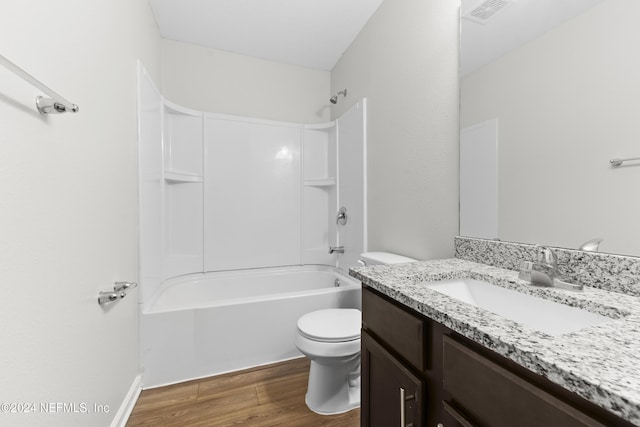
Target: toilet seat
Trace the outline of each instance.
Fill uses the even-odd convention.
[[[325,309],[308,313],[299,318],[297,325],[298,332],[304,337],[310,340],[318,342],[336,343],[352,341],[360,339],[361,320],[361,312],[356,309]]]

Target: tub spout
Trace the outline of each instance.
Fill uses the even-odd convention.
[[[334,247],[330,246],[329,248],[329,252],[330,254],[337,253],[344,253],[344,247],[342,246],[338,246]]]

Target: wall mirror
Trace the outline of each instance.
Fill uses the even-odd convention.
[[[604,238],[600,252],[640,256],[640,161],[626,162],[620,167],[611,166],[610,159],[640,157],[640,25],[640,3],[636,0],[462,0],[461,36],[461,235],[578,249],[586,241],[596,237]]]

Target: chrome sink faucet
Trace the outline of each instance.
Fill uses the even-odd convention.
[[[554,251],[550,248],[543,246],[537,246],[537,252],[536,261],[523,261],[520,266],[521,270],[519,276],[520,278],[529,282],[534,285],[545,286],[549,287],[553,286],[553,280],[557,275],[558,270],[557,257]]]
[[[528,282],[533,285],[550,287],[554,287],[571,290],[581,290],[583,286],[570,283],[560,277],[558,266],[557,256],[553,249],[545,246],[537,246],[537,252],[536,261],[522,261],[520,265],[520,269],[519,278]]]

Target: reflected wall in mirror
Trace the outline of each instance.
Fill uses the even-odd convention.
[[[498,123],[493,144],[497,149],[497,176],[492,183],[498,188],[494,209],[498,226],[496,235],[472,236],[577,249],[583,243],[595,237],[604,238],[599,251],[620,254],[640,256],[640,162],[630,162],[618,167],[611,166],[609,159],[640,157],[640,0],[517,0],[482,24],[465,18],[465,13],[483,1],[462,0],[461,136],[486,123]],[[493,166],[486,166],[479,161],[464,161],[464,147],[461,147],[461,174],[467,173],[469,163],[480,177]],[[465,228],[465,217],[475,219],[476,208],[466,209],[465,200],[461,198],[461,235]]]

